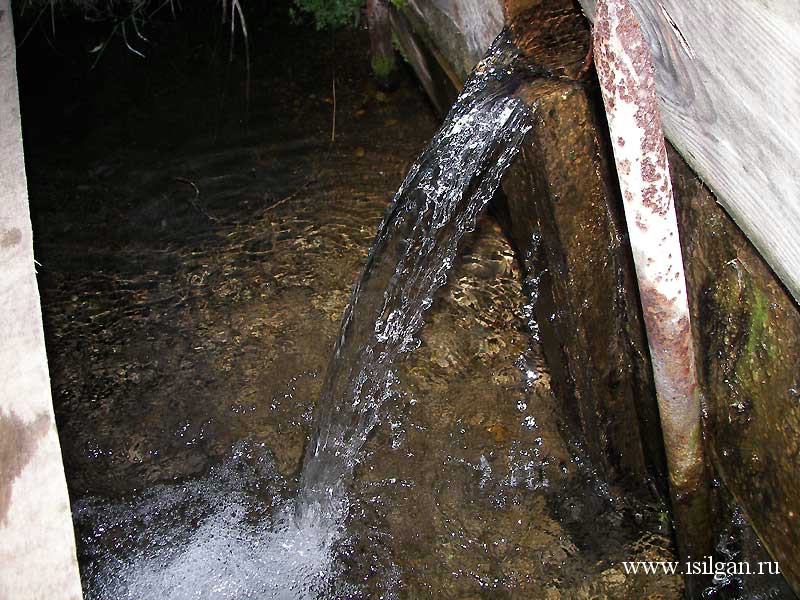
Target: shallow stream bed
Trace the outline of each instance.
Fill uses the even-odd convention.
[[[343,310],[381,218],[406,169],[436,130],[437,121],[410,75],[390,94],[370,84],[366,33],[319,34],[306,27],[272,28],[250,27],[255,46],[248,108],[241,64],[227,65],[227,45],[197,49],[189,32],[119,79],[114,71],[134,58],[112,53],[72,89],[64,74],[22,78],[30,190],[55,407],[74,512],[86,597],[111,600],[119,598],[322,598],[627,598],[672,599],[681,596],[680,577],[626,576],[620,561],[673,559],[664,507],[627,499],[596,476],[551,389],[514,250],[491,216],[484,217],[427,317],[420,348],[399,366],[401,401],[390,407],[366,445],[349,498],[350,510],[343,534],[323,548],[308,546],[303,563],[273,535],[290,516],[305,447]],[[56,108],[41,101],[48,86],[71,91],[76,99]]]

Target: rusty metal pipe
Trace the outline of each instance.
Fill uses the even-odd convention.
[[[673,511],[679,552],[683,558],[705,556],[711,552],[709,489],[702,434],[701,406],[681,249],[666,151],[655,87],[653,60],[634,13],[626,0],[598,0],[594,32],[594,58],[604,101],[636,271],[652,364],[668,466]]]

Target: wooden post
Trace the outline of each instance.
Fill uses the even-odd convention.
[[[12,20],[9,0],[0,0],[0,598],[9,600],[80,599],[81,593],[70,507],[52,405],[39,298],[35,273],[21,133]]]
[[[665,447],[679,552],[683,559],[701,560],[712,551],[708,482],[702,434],[700,398],[682,255],[667,158],[656,93],[653,62],[640,28],[627,0],[598,0],[594,36],[594,55],[606,110],[637,276],[653,369]]]
[[[389,16],[389,10],[385,0],[367,0],[367,16],[370,39],[371,66],[374,75],[380,85],[387,87],[391,85],[395,67],[395,54],[392,42],[392,34]]]

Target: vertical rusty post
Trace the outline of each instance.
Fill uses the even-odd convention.
[[[392,82],[392,76],[395,70],[395,54],[392,42],[392,35],[389,17],[389,9],[385,0],[367,0],[367,17],[370,37],[371,59],[372,72],[379,84],[388,88]]]
[[[639,25],[627,0],[598,0],[594,33],[594,56],[605,105],[637,276],[653,369],[668,466],[678,548],[682,558],[700,559],[712,551],[708,482],[702,434],[700,393],[698,385],[684,271],[671,184],[655,86],[653,61]]]

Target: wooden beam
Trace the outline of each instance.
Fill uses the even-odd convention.
[[[53,412],[38,291],[36,282],[21,133],[15,60],[15,48],[9,0],[0,0],[0,598],[19,600],[61,599],[78,600],[81,593],[70,507]]]
[[[765,258],[795,298],[800,301],[800,181],[797,164],[800,148],[800,16],[790,0],[767,2],[737,0],[721,3],[696,0],[630,0],[656,62],[656,83],[666,135],[715,194],[718,200]],[[580,0],[588,17],[593,20],[595,0]]]
[[[413,22],[415,32],[419,34],[424,30],[439,52],[451,62],[458,78],[464,81],[477,63],[484,55],[494,39],[502,31],[504,18],[502,0],[408,0],[398,4],[402,6],[402,12]]]

